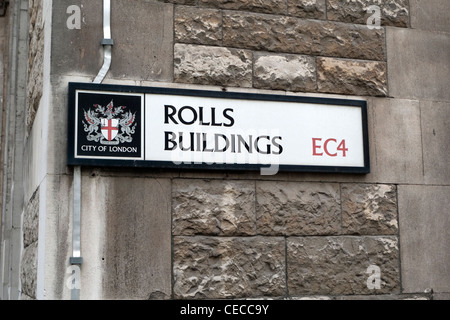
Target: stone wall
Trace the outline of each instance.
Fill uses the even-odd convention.
[[[1,31],[7,38],[3,38],[2,51],[4,55],[4,78],[0,81],[2,86],[1,95],[2,108],[1,117],[1,159],[2,189],[0,237],[1,247],[0,264],[1,268],[0,277],[1,282],[0,299],[20,299],[22,293],[21,274],[25,267],[35,271],[37,250],[32,243],[27,243],[27,251],[24,250],[23,225],[23,215],[29,199],[36,189],[31,192],[30,196],[26,199],[24,194],[26,178],[25,169],[27,158],[25,148],[27,128],[26,123],[28,86],[29,56],[29,0],[10,1],[5,16],[1,17]],[[26,294],[33,294],[32,290],[27,290]]]
[[[397,204],[397,194],[395,185],[319,183],[270,181],[174,180],[172,190],[172,206],[174,246],[174,298],[207,298],[211,299],[263,297],[280,298],[310,295],[353,295],[374,293],[367,286],[367,269],[373,265],[380,267],[382,284],[377,294],[399,294],[400,287]]]
[[[27,76],[25,117],[25,122],[24,127],[26,131],[26,138],[29,138],[40,103],[43,93],[44,49],[44,30],[43,7],[43,1],[37,0],[28,0],[28,25],[29,31],[28,42],[28,61]],[[23,237],[23,248],[21,260],[20,278],[21,286],[21,299],[36,299],[37,279],[37,270],[39,214],[39,187],[35,190],[26,190],[33,195],[24,204],[22,229]],[[26,157],[32,157],[29,153]]]
[[[273,181],[211,180],[174,180],[172,188],[172,228],[174,245],[173,270],[175,298],[244,298],[255,297],[288,298],[319,296],[335,297],[352,295],[401,294],[398,227],[397,190],[396,184],[320,182],[284,181],[283,174]],[[381,26],[409,27],[409,4],[407,0],[393,1],[291,1],[287,0],[241,1],[202,0],[194,2],[174,1],[174,81],[180,83],[302,92],[388,97],[386,28],[367,28],[368,17],[367,6],[379,4],[382,14]],[[373,265],[380,267],[382,285],[378,290],[369,289],[367,283],[370,273],[366,270]]]
[[[448,240],[448,199],[450,180],[448,162],[450,97],[448,91],[450,51],[449,1],[445,0],[189,0],[143,1],[115,0],[112,10],[113,61],[104,83],[328,97],[356,97],[367,100],[371,173],[366,175],[299,173],[282,172],[274,176],[262,176],[257,172],[138,169],[83,167],[81,297],[87,299],[236,299],[257,298],[280,299],[361,299],[448,298],[450,290]],[[67,82],[92,82],[102,64],[101,1],[61,0],[52,2],[50,93],[44,123],[48,124],[44,153],[46,162],[45,182],[26,208],[26,221],[32,221],[35,199],[42,199],[40,216],[45,222],[38,243],[43,247],[40,292],[33,293],[34,274],[26,268],[33,263],[33,254],[25,254],[23,260],[23,289],[27,296],[54,299],[70,299],[67,268],[71,250],[72,168],[66,166],[67,132]],[[82,12],[81,29],[66,28],[67,8],[77,4]],[[372,15],[366,11],[370,5],[380,6],[381,29],[367,28]],[[32,58],[31,72],[39,77],[38,44]],[[35,241],[27,241],[27,252],[34,252]],[[370,282],[374,275],[380,278],[379,288]],[[30,95],[32,111],[37,97]]]
[[[33,124],[35,116],[38,110],[42,95],[43,87],[44,37],[43,7],[43,1],[33,0],[29,0],[29,51],[27,95],[27,112],[26,119],[27,133],[29,133]]]
[[[39,188],[32,197],[24,211],[23,222],[23,244],[24,248],[21,265],[21,275],[22,299],[36,299],[37,269],[38,240],[39,212]]]
[[[386,37],[384,28],[368,28],[367,23],[371,13],[365,10],[372,4],[380,4],[379,1],[368,0],[352,1],[327,1],[323,0],[305,1],[272,0],[258,1],[248,0],[234,1],[209,0],[196,2],[196,6],[184,1],[171,1],[176,3],[174,17],[174,82],[209,85],[230,86],[305,92],[333,93],[355,95],[384,96],[388,95],[387,84],[386,55]],[[381,5],[382,16],[381,25],[392,25],[407,28],[409,19],[409,5],[407,0],[400,0]]]
[[[4,114],[4,109],[6,104],[4,96],[7,82],[7,67],[8,63],[7,58],[8,58],[7,51],[8,35],[9,27],[7,19],[1,19],[0,22],[0,85],[0,129],[1,134],[0,141],[0,149],[4,148],[4,131],[5,122],[3,114]],[[4,189],[3,188],[3,174],[0,174],[0,190]],[[0,166],[3,167],[3,157],[0,160]],[[4,201],[0,197],[0,205]],[[0,231],[1,229],[1,218],[0,216]]]

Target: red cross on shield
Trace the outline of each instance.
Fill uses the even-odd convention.
[[[102,119],[101,120],[101,132],[104,137],[109,141],[111,141],[117,136],[119,128],[119,120],[117,119],[108,119],[104,118]]]

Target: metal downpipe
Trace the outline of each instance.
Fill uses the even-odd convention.
[[[108,72],[110,68],[112,59],[112,51],[113,41],[111,37],[111,0],[103,0],[103,29],[104,37],[101,43],[104,47],[104,62],[102,67],[98,74],[92,83],[96,83],[100,84],[103,80]]]
[[[74,169],[73,190],[74,194],[73,205],[73,243],[72,256],[70,259],[70,264],[80,267],[82,265],[83,261],[81,254],[81,167],[77,165]],[[111,66],[113,41],[111,37],[111,0],[103,0],[103,29],[104,37],[101,42],[104,48],[104,60],[103,65],[93,82],[98,84],[102,83]],[[71,291],[71,300],[80,300],[80,283],[73,285]],[[80,279],[75,279],[75,282],[82,280]]]

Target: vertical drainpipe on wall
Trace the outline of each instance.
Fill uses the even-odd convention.
[[[111,0],[103,0],[103,29],[104,37],[101,43],[104,47],[104,62],[102,67],[97,76],[94,80],[93,83],[101,84],[103,80],[108,72],[111,65],[113,41],[111,37]]]
[[[74,169],[73,192],[74,192],[73,215],[73,252],[70,261],[71,265],[81,266],[83,262],[81,255],[81,167],[77,165]],[[104,36],[101,42],[104,48],[104,60],[103,65],[93,82],[99,84],[103,81],[111,66],[113,41],[111,35],[111,0],[103,0],[103,30]],[[73,286],[71,293],[71,300],[80,300],[80,291],[79,286]]]

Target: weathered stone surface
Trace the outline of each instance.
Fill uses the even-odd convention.
[[[256,88],[285,90],[292,91],[316,91],[316,68],[315,59],[312,57],[288,54],[289,55],[280,55],[255,53],[254,74],[253,86]]]
[[[437,300],[435,295],[427,294],[429,293],[409,294],[376,294],[376,292],[369,295],[350,295],[328,296],[312,296],[292,297],[291,300],[336,300],[340,301],[345,300],[376,300],[380,301],[391,300],[395,301],[398,300]],[[447,298],[442,300],[448,300]]]
[[[230,48],[203,46],[179,44],[175,44],[174,53],[174,74],[176,82],[211,85],[235,86],[240,87],[251,87],[252,83],[252,55],[251,51]]]
[[[53,9],[52,24],[54,27],[52,31],[52,42],[51,73],[56,75],[71,74],[85,74],[94,78],[102,66],[103,60],[100,41],[103,37],[102,23],[102,19],[97,17],[102,17],[102,2],[82,0],[76,4],[83,7],[83,23],[80,30],[67,28],[67,8],[75,3],[70,0],[60,0],[52,3]],[[117,41],[117,31],[114,35],[115,41]]]
[[[301,296],[295,297],[297,296],[291,297],[290,296],[289,300],[295,300],[293,301],[300,300],[308,300],[318,301],[333,300],[333,297],[327,296],[322,296],[313,295],[309,296]]]
[[[394,295],[390,294],[386,294],[376,295],[376,293],[374,293],[370,295],[349,295],[339,296],[335,297],[335,300],[384,300],[382,301],[391,300],[434,300],[431,295],[426,293],[410,294],[396,294]]]
[[[42,10],[43,10],[42,1],[30,0],[29,3],[29,51],[28,82],[27,86],[28,90],[27,97],[27,113],[26,117],[27,133],[29,133],[39,106],[42,95],[43,86],[44,52],[44,26]]]
[[[317,58],[318,86],[318,91],[325,93],[334,93],[365,96],[387,96],[387,71],[385,62],[348,60],[344,59],[328,58]]]
[[[448,293],[437,293],[433,294],[433,300],[448,300],[446,301],[450,300],[450,293],[446,292]]]
[[[375,149],[372,158],[376,161],[375,173],[377,181],[385,183],[423,183],[422,146],[420,112],[419,102],[412,100],[388,99],[374,98],[372,112],[373,128],[372,139],[371,143]]]
[[[425,101],[420,101],[421,129],[422,127],[423,155],[424,179],[426,184],[437,184],[450,185],[450,165],[449,161],[442,161],[449,158],[450,152],[450,103]]]
[[[174,298],[203,299],[241,298],[246,297],[271,296],[281,296],[286,294],[285,257],[285,238],[267,237],[223,238],[219,237],[174,237],[174,246],[173,270],[174,276]]]
[[[410,5],[411,17],[411,27],[415,29],[429,30],[434,31],[450,32],[450,20],[448,14],[450,11],[450,1],[446,0],[409,0]]]
[[[359,237],[342,236],[338,237],[313,237],[297,238],[291,237],[287,239],[287,268],[289,293],[293,295],[312,294],[318,295],[337,294],[370,294],[399,293],[400,285],[398,238],[393,236],[375,237]],[[376,265],[380,268],[380,289],[368,289],[367,282],[372,273],[366,273],[369,266]]]
[[[370,30],[365,26],[315,20],[308,20],[291,17],[259,14],[224,12],[223,19],[223,46],[235,47],[255,50],[339,57],[372,60],[385,60],[384,48],[385,44],[384,29]]]
[[[7,30],[8,30],[7,26],[10,22],[5,20],[7,19],[0,19],[0,32],[0,53],[1,51],[0,58],[0,97],[4,97],[5,86],[4,84],[6,80],[5,74],[6,72],[6,65],[7,61],[6,56],[4,53],[8,45],[6,40],[7,38]],[[0,184],[1,182],[1,177],[0,179]]]
[[[129,0],[116,0],[112,2],[111,19],[111,26],[114,43],[112,51],[113,61],[106,78],[163,81],[173,81],[173,4],[150,1],[135,1],[131,6]],[[81,29],[67,29],[67,20],[69,16],[66,12],[69,6],[74,5],[74,0],[58,0],[53,3],[52,28],[52,44],[51,71],[52,75],[84,75],[94,78],[102,67],[103,61],[103,49],[100,42],[103,37],[102,18],[102,1],[81,0],[76,3],[82,10],[82,16]]]
[[[395,185],[365,184],[343,184],[341,187],[342,215],[342,221],[343,233],[348,234],[371,235],[394,235],[398,233],[397,206],[396,189]]]
[[[173,6],[169,4],[163,4],[152,2],[141,1],[135,2],[131,6],[129,1],[122,0],[114,1],[114,7],[111,13],[111,18],[113,34],[112,36],[115,41],[113,49],[114,61],[111,65],[110,73],[110,77],[122,79],[125,78],[130,79],[147,80],[168,81],[172,81],[173,37]]]
[[[160,2],[166,2],[174,4],[189,5],[196,5],[197,1],[198,0],[157,0]]]
[[[69,259],[72,255],[73,189],[73,178],[68,175],[53,175],[47,174],[45,178],[45,183],[40,184],[41,199],[45,199],[46,203],[45,235],[39,234],[40,241],[45,241],[45,256],[40,256],[40,258],[45,258],[45,277],[53,277],[51,282],[46,285],[46,291],[45,298],[51,300],[65,300],[70,299],[70,288],[65,284],[70,275],[66,273],[69,266]],[[105,193],[94,194],[94,190],[84,183],[86,179],[82,179],[82,224],[81,229],[88,215],[92,213],[99,222],[99,212],[91,210],[89,213],[84,209],[89,208],[90,200],[95,198],[94,203],[98,203],[98,199],[103,198]],[[98,233],[92,234],[81,231],[81,245],[83,257],[89,259],[86,254],[101,241]],[[93,291],[88,289],[86,282],[82,282],[86,293]],[[51,235],[55,241],[46,241],[46,236]],[[90,194],[92,198],[86,197],[86,194]],[[90,269],[90,263],[86,269]],[[87,240],[86,245],[83,242]]]
[[[400,234],[402,278],[403,293],[410,293],[423,292],[432,288],[435,293],[450,293],[450,278],[449,274],[450,258],[449,244],[450,240],[450,217],[449,213],[450,203],[450,186],[399,185],[398,191]]]
[[[172,202],[173,221],[172,226],[174,235],[194,235],[198,234],[209,235],[255,235],[255,191],[253,182],[239,181],[232,181],[214,180],[210,181],[200,180],[177,180],[173,181]]]
[[[22,292],[27,296],[32,299],[36,299],[37,272],[37,261],[38,245],[37,241],[25,248],[23,252],[21,264],[21,272],[20,276]]]
[[[389,71],[388,75],[389,93],[390,97],[436,101],[445,101],[450,102],[450,90],[448,90],[448,85],[450,77],[450,43],[450,33],[425,31],[414,29],[392,28],[387,28],[386,34],[388,65]]]
[[[326,19],[326,7],[325,0],[287,0],[288,12],[289,15],[295,16],[303,18]]]
[[[24,211],[22,229],[23,227],[23,246],[26,247],[30,245],[38,240],[39,211],[39,188],[29,201]]]
[[[103,246],[95,256],[90,248],[83,251],[91,255],[86,257],[86,262],[83,266],[91,264],[92,268],[101,268],[102,292],[103,299],[130,299],[169,298],[171,294],[171,221],[170,217],[171,209],[171,199],[170,195],[171,183],[169,179],[132,178],[120,177],[96,177],[88,180],[97,181],[97,186],[89,188],[94,194],[88,196],[95,199],[88,204],[94,209],[89,218],[93,221],[90,225],[85,225],[85,233],[91,233],[104,228],[106,238],[102,239]],[[99,290],[98,285],[92,284],[90,290],[85,287],[86,291],[95,291]],[[99,221],[104,215],[104,221]],[[84,294],[89,297],[89,292]],[[96,240],[101,236],[97,235]],[[83,219],[87,219],[86,214]]]
[[[258,234],[271,235],[330,235],[339,233],[341,224],[339,185],[335,184],[307,183],[285,182],[266,182],[262,181],[257,183],[257,198],[257,228]]]
[[[157,0],[160,2],[166,2],[174,4],[189,5],[196,5],[197,1],[198,0]]]
[[[222,32],[221,27],[222,19],[222,15],[220,11],[212,9],[203,9],[196,7],[178,6],[175,11],[174,25],[175,41],[179,42],[201,44],[216,44],[222,40]]]
[[[218,8],[225,9],[246,11],[263,13],[284,14],[286,13],[286,0],[232,0],[234,1],[226,0],[199,0],[198,5]]]
[[[327,16],[329,20],[342,21],[342,22],[353,23],[366,24],[368,19],[373,15],[373,11],[367,9],[374,4],[380,8],[381,20],[381,25],[401,27],[408,27],[409,23],[409,5],[408,0],[331,0],[327,0]]]

